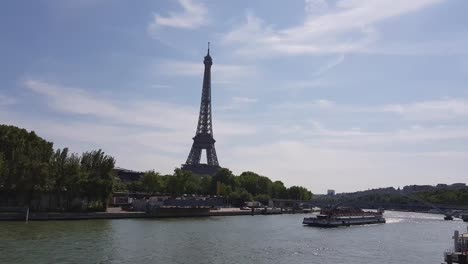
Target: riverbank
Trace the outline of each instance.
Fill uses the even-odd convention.
[[[31,212],[27,215],[26,213],[22,212],[18,212],[0,213],[0,220],[5,221],[36,221],[59,220],[79,220],[102,219],[117,219],[140,218],[146,218],[150,216],[145,212],[129,212],[123,211],[119,208],[109,208],[108,212]]]
[[[239,208],[222,208],[211,210],[204,208],[164,208],[164,212],[160,213],[134,212],[125,211],[120,208],[110,208],[105,212],[82,212],[78,213],[68,212],[31,212],[28,216],[23,212],[0,213],[0,221],[26,221],[26,217],[30,221],[64,220],[80,220],[103,219],[121,219],[144,218],[166,218],[189,217],[231,216],[248,215],[280,214],[303,213],[302,211],[298,211],[274,209],[265,209],[261,208],[254,210],[242,210]]]

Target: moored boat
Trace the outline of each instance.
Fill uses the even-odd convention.
[[[451,215],[445,215],[444,220],[453,220],[453,216]]]
[[[453,236],[454,248],[451,250],[444,252],[444,261],[449,264],[456,263],[464,264],[468,264],[468,227],[467,229],[467,233],[460,234],[458,231],[455,231]]]
[[[335,227],[342,226],[359,225],[370,224],[385,223],[385,219],[383,216],[383,211],[381,210],[374,212],[368,211],[364,211],[358,208],[336,207],[326,208],[322,209],[318,215],[314,217],[306,217],[303,221],[303,225],[322,227]]]
[[[468,222],[468,212],[464,212],[462,215],[461,213],[461,217],[464,222]]]

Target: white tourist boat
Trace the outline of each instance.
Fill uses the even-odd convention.
[[[368,211],[364,211],[358,208],[337,207],[327,208],[321,210],[319,214],[314,217],[308,217],[304,218],[303,223],[304,225],[322,227],[335,227],[342,226],[359,225],[370,224],[385,223],[385,219],[383,216],[383,212],[384,211],[380,210],[376,212]]]

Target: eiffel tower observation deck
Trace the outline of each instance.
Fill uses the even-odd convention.
[[[205,66],[200,109],[198,123],[195,136],[193,139],[193,143],[189,154],[186,163],[182,165],[182,169],[198,175],[214,175],[220,167],[218,161],[215,148],[215,140],[213,136],[212,116],[211,99],[211,67],[213,63],[210,54],[210,48],[208,42],[208,50],[203,62]],[[207,164],[201,164],[200,162],[202,154],[202,150],[206,150]]]

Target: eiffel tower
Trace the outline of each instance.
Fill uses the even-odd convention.
[[[212,59],[210,55],[209,41],[208,43],[208,50],[203,62],[205,66],[200,109],[198,123],[196,132],[190,152],[187,159],[186,163],[182,165],[182,169],[198,175],[214,175],[220,167],[218,161],[214,144],[216,142],[213,136],[212,118],[211,99],[211,73]],[[201,164],[200,162],[203,149],[206,150],[207,160],[207,164]]]

